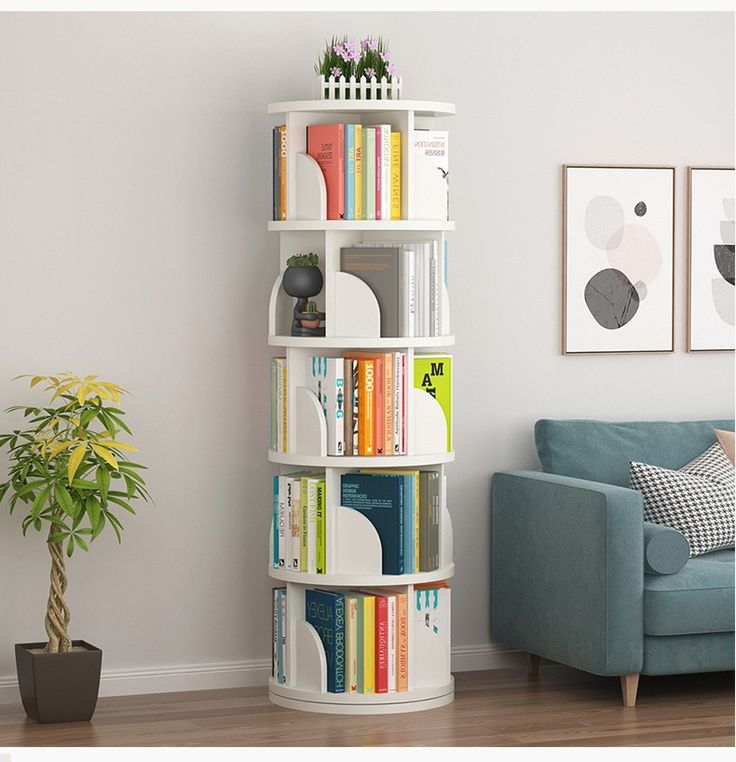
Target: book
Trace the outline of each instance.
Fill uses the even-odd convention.
[[[399,332],[401,336],[412,337],[416,335],[416,284],[415,261],[415,251],[407,247],[402,247],[399,257]]]
[[[307,476],[302,476],[299,483],[300,524],[300,571],[309,572],[309,510],[308,489]]]
[[[358,391],[359,409],[358,432],[358,455],[365,456],[372,456],[376,455],[375,432],[375,398],[376,394],[375,381],[375,360],[372,358],[358,359]]]
[[[271,358],[270,365],[270,447],[273,451],[278,449],[278,404],[279,406],[278,393],[279,369],[275,358]]]
[[[375,693],[375,631],[376,627],[375,616],[375,597],[367,593],[358,591],[352,591],[352,595],[356,596],[358,607],[358,674],[357,681],[359,693],[370,694]]]
[[[355,220],[364,220],[363,195],[363,129],[361,124],[355,124]]]
[[[390,208],[390,220],[401,220],[401,133],[392,131],[390,134],[391,144],[390,164],[391,170],[391,175],[390,195],[391,199]]]
[[[433,471],[420,471],[420,513],[419,564],[418,571],[422,572],[431,571],[439,568],[439,519],[440,497],[440,473]]]
[[[279,656],[279,629],[278,631],[280,610],[279,611],[277,588],[273,588],[272,591],[272,675],[276,680],[278,676]]]
[[[389,640],[388,635],[388,598],[383,594],[374,592],[375,609],[375,693],[387,693],[389,684],[388,675]]]
[[[318,574],[317,563],[317,485],[322,479],[322,475],[310,475],[303,478],[302,483],[306,482],[307,512],[307,565],[306,569],[307,573]]]
[[[356,594],[348,592],[344,595],[345,605],[345,622],[346,632],[345,641],[346,645],[345,652],[345,692],[352,693],[358,693],[358,687],[359,643],[359,631],[358,600]]]
[[[394,364],[395,362],[394,353],[388,352],[383,354],[383,376],[384,398],[383,412],[384,420],[384,454],[389,455],[394,454],[394,406],[393,402],[394,388]]]
[[[374,443],[375,455],[391,454],[392,450],[385,450],[385,408],[388,403],[389,409],[392,404],[392,399],[387,400],[387,394],[384,368],[385,358],[391,358],[391,353],[381,354],[357,351],[346,353],[344,357],[354,360],[370,360],[373,365],[373,376],[372,393],[368,387],[365,391],[359,387],[359,396],[363,394],[366,406],[371,406],[372,398],[372,413],[365,422],[359,421],[358,425],[366,427],[365,437],[369,439],[372,429],[372,439]],[[370,388],[370,378],[366,376],[366,384]],[[360,451],[360,445],[357,454],[367,454]],[[358,381],[360,386],[360,364]]]
[[[287,675],[286,662],[287,655],[286,650],[287,637],[286,620],[286,587],[272,589],[272,663],[272,676],[280,683],[285,684]]]
[[[305,615],[306,621],[315,628],[323,644],[325,652],[327,665],[327,692],[338,693],[345,692],[345,603],[343,595],[332,591],[317,589],[306,589],[305,594],[306,611]]]
[[[282,587],[279,591],[280,621],[280,663],[281,667],[279,675],[279,682],[283,683],[287,683],[288,671],[287,628],[287,589]]]
[[[301,541],[300,529],[301,523],[301,477],[287,476],[285,480],[287,491],[287,502],[289,509],[290,533],[290,556],[288,557],[287,566],[293,570],[300,571]]]
[[[429,336],[437,336],[441,335],[441,319],[442,293],[441,295],[442,280],[441,265],[439,251],[439,245],[437,241],[432,241],[430,246],[429,259]]]
[[[286,125],[280,125],[279,129],[280,147],[279,175],[280,195],[280,219],[283,221],[287,220],[287,130]]]
[[[380,126],[372,126],[368,128],[375,133],[375,159],[374,163],[375,169],[375,220],[385,219],[384,215],[383,198],[383,187],[384,179],[382,158],[383,156],[383,133]]]
[[[388,692],[395,692],[397,689],[397,617],[396,594],[384,589],[385,596],[387,600],[387,631],[388,645],[387,652]]]
[[[447,440],[446,444],[448,452],[452,451],[452,356],[447,354],[415,354],[414,359],[414,366],[413,375],[415,388],[424,390],[436,399],[443,411],[447,424]]]
[[[273,505],[272,528],[272,566],[277,569],[279,565],[279,520],[278,516],[279,506],[279,475],[273,476]]]
[[[359,511],[372,523],[378,534],[382,545],[382,574],[403,574],[405,569],[404,558],[404,490],[401,476],[390,474],[347,473],[341,476],[341,505]]]
[[[378,303],[380,314],[380,328],[382,337],[396,337],[401,335],[399,331],[399,289],[400,285],[399,268],[399,246],[353,246],[340,248],[340,270],[362,279],[371,289]]]
[[[278,562],[278,568],[286,568],[288,519],[286,504],[286,491],[284,481],[284,477],[280,475],[278,486],[278,522],[275,530],[278,534],[278,545],[279,549]]]
[[[364,219],[369,220],[376,220],[376,174],[375,170],[376,158],[376,132],[374,128],[370,127],[364,127],[362,132],[363,142],[362,169],[363,185],[362,202],[363,200]]]
[[[280,214],[280,204],[281,200],[280,195],[280,128],[275,126],[272,130],[272,184],[273,188],[272,209],[272,219],[276,221],[281,219]]]
[[[307,152],[319,165],[325,179],[327,194],[327,219],[332,220],[345,219],[345,133],[344,124],[339,124],[311,125],[307,127]]]
[[[350,446],[352,455],[359,455],[359,435],[358,431],[360,414],[359,409],[360,402],[359,395],[359,364],[357,360],[353,359],[349,359],[350,367],[351,401],[351,415],[350,438],[351,442]]]
[[[320,479],[316,484],[315,488],[316,492],[316,517],[315,521],[316,539],[316,574],[327,574],[326,563],[326,485],[324,479]]]
[[[272,404],[271,415],[272,424],[275,430],[272,439],[272,447],[278,452],[285,452],[287,440],[286,436],[287,422],[286,389],[286,357],[277,357],[271,359],[271,387],[272,391],[271,400]]]
[[[376,219],[391,220],[391,152],[392,148],[391,131],[391,126],[387,124],[373,125],[376,135]]]
[[[413,131],[411,137],[411,145],[413,164],[412,178],[413,196],[413,219],[418,220],[449,220],[449,135],[447,131],[437,130],[418,130]]]
[[[350,358],[344,357],[343,362],[344,394],[344,432],[343,436],[344,446],[344,454],[349,456],[353,455],[353,434],[354,430],[353,407],[353,385],[352,362]],[[355,433],[358,433],[356,428]]]
[[[395,596],[395,606],[396,610],[395,621],[395,657],[396,691],[401,692],[408,691],[409,655],[409,601],[406,589],[392,588],[384,588]]]
[[[345,210],[345,219],[352,220],[356,220],[355,198],[355,124],[345,124],[345,179],[344,184],[345,200],[344,204]]]
[[[321,356],[313,356],[308,359],[307,368],[307,386],[317,397],[320,402],[326,419],[327,429],[327,455],[344,455],[345,435],[344,408],[345,401],[344,388],[344,361],[340,358],[333,358]]]
[[[397,352],[394,356],[394,444],[395,454],[403,455],[406,451],[406,444],[404,423],[406,411],[406,354],[402,352]]]

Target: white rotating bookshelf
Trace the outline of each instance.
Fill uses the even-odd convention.
[[[448,704],[454,699],[454,682],[450,670],[450,637],[414,625],[411,609],[415,585],[447,580],[454,575],[452,528],[446,497],[445,465],[455,458],[447,447],[447,423],[439,403],[423,390],[414,389],[411,373],[407,382],[406,415],[406,455],[387,456],[327,456],[327,424],[318,398],[305,386],[308,358],[317,354],[341,358],[343,350],[405,351],[407,368],[412,368],[415,352],[433,352],[454,345],[449,323],[449,298],[443,285],[440,336],[383,338],[380,334],[380,309],[371,289],[360,279],[340,270],[340,248],[376,241],[432,240],[444,251],[446,233],[455,229],[453,221],[413,219],[411,138],[414,128],[437,128],[439,118],[455,114],[453,104],[418,101],[339,101],[311,100],[270,104],[267,111],[286,126],[286,220],[268,222],[268,230],[280,233],[280,267],[270,295],[268,345],[282,348],[287,364],[286,402],[288,413],[286,452],[269,451],[268,458],[284,475],[297,467],[324,470],[326,502],[326,575],[268,567],[269,576],[287,589],[286,683],[270,678],[269,697],[274,704],[306,711],[341,714],[374,714],[418,711]],[[332,693],[327,691],[327,659],[318,632],[306,621],[305,592],[307,588],[347,589],[384,586],[406,590],[410,606],[408,621],[408,691],[382,693]],[[373,124],[382,123],[401,133],[401,220],[326,220],[326,186],[318,165],[306,153],[306,126],[336,122]],[[362,468],[410,468],[431,468],[440,473],[439,567],[432,571],[398,575],[382,575],[382,548],[378,532],[364,514],[341,505],[341,475]],[[315,300],[326,316],[324,337],[291,337],[294,301],[280,286],[288,257],[309,251],[318,254],[325,285]],[[268,548],[273,547],[273,524]]]

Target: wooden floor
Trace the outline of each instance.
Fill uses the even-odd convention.
[[[19,705],[0,705],[0,746],[484,746],[734,746],[734,674],[730,672],[699,675],[641,678],[637,708],[625,709],[621,704],[618,679],[597,677],[558,665],[543,665],[538,680],[528,680],[525,668],[456,674],[456,702],[443,708],[411,714],[349,717],[303,713],[270,705],[264,688],[247,688],[100,699],[93,722],[61,725],[39,725],[26,720]]]

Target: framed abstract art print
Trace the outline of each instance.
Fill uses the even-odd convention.
[[[735,276],[734,267],[735,193],[734,189],[735,173],[733,168],[717,167],[689,167],[689,236],[688,295],[688,351],[734,351],[734,308]]]
[[[673,352],[674,167],[565,165],[563,171],[563,318],[562,345],[564,354],[651,352]]]

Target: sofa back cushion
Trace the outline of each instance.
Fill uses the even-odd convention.
[[[542,419],[535,423],[535,441],[543,472],[629,487],[629,462],[633,460],[674,470],[679,469],[704,451],[717,440],[713,429],[734,431],[734,420],[724,420],[670,422],[664,421],[612,422],[593,420],[560,420]]]

